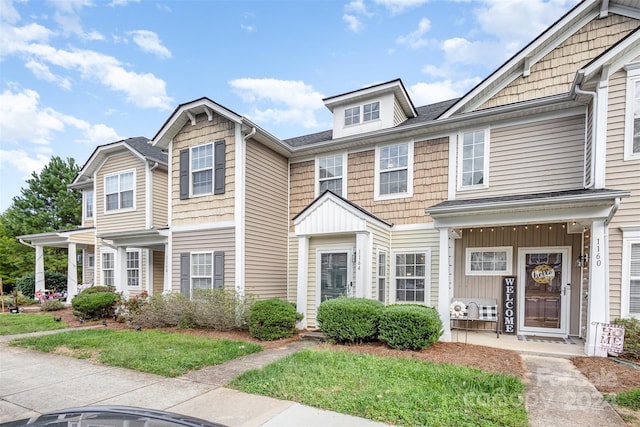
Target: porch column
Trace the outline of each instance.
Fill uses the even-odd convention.
[[[46,287],[45,280],[44,259],[44,255],[43,246],[37,244],[35,247],[35,291],[43,291]]]
[[[355,275],[356,286],[355,291],[355,296],[358,298],[366,298],[371,299],[371,275],[369,274],[369,270],[371,263],[369,256],[369,232],[358,232],[356,235],[356,256]]]
[[[302,320],[298,322],[297,326],[300,330],[306,328],[307,324],[307,310],[308,288],[308,268],[309,246],[309,236],[298,236],[298,259],[297,282],[297,311],[304,316]]]
[[[116,292],[125,292],[125,296],[127,296],[126,292],[127,274],[126,265],[127,267],[126,248],[124,247],[118,247],[117,250],[115,264],[114,279],[116,290]]]
[[[437,307],[443,326],[443,333],[440,339],[442,341],[451,341],[450,315],[449,310],[451,299],[451,292],[449,278],[449,232],[448,228],[441,228],[439,231],[439,270],[438,303]]]
[[[608,308],[609,300],[609,289],[607,275],[608,250],[606,246],[605,236],[606,226],[603,220],[598,220],[592,222],[590,247],[589,276],[587,331],[585,339],[585,353],[590,356],[597,356],[606,357],[607,353],[599,348],[597,335],[598,331],[598,323],[609,323],[609,312]]]
[[[67,285],[67,303],[70,303],[72,298],[77,294],[77,288],[78,284],[77,277],[77,258],[76,243],[71,243],[71,241],[68,245],[68,262]]]

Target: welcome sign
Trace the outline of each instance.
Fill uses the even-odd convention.
[[[516,297],[516,277],[507,276],[503,278],[503,311],[504,315],[503,320],[503,333],[508,334],[516,334],[516,329],[515,325],[516,317],[515,305]]]

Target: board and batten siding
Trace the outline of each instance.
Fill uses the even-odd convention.
[[[426,226],[422,229],[400,230],[393,230],[391,234],[391,245],[389,257],[393,257],[395,252],[401,252],[414,251],[418,252],[425,251],[429,251],[430,255],[430,261],[427,266],[430,271],[428,293],[428,305],[437,307],[438,303],[439,277],[439,231],[431,227]],[[390,290],[395,289],[395,285],[390,282],[388,286]],[[390,281],[395,277],[395,272],[390,272]],[[390,265],[392,269],[395,264],[395,260],[390,260]]]
[[[139,230],[145,229],[145,198],[146,184],[145,163],[130,152],[127,151],[122,153],[112,155],[107,158],[96,174],[95,191],[94,195],[96,208],[94,214],[96,217],[98,226],[96,230],[97,235],[106,233]],[[135,171],[134,192],[134,209],[132,210],[105,212],[105,176],[130,171]]]
[[[595,19],[587,24],[532,66],[528,76],[520,76],[478,108],[479,110],[569,92],[577,70],[583,67],[588,63],[639,26],[638,20],[610,13],[603,19]]]
[[[172,174],[171,184],[172,226],[180,226],[194,224],[205,224],[223,221],[232,221],[234,217],[235,160],[235,128],[236,124],[213,112],[212,120],[208,121],[206,114],[197,115],[195,126],[189,120],[173,139],[172,152],[170,157]],[[180,150],[214,142],[225,140],[225,193],[217,195],[211,194],[191,197],[185,200],[180,200]]]
[[[245,246],[245,292],[256,295],[260,298],[286,298],[287,272],[288,206],[288,163],[287,159],[255,141],[247,141],[246,152]]]
[[[609,238],[610,316],[613,320],[621,315],[622,263],[623,236],[620,227],[625,226],[640,226],[640,160],[624,160],[624,144],[626,97],[626,73],[623,69],[612,75],[609,82],[609,97],[607,130],[606,171],[605,182],[606,188],[631,191],[630,197],[622,198],[621,203],[609,226]]]
[[[455,240],[454,259],[455,260],[453,294],[453,298],[492,298],[499,302],[501,313],[502,289],[502,274],[493,276],[469,276],[465,274],[466,248],[507,247],[512,247],[512,276],[518,276],[518,248],[553,247],[571,247],[570,259],[563,261],[569,263],[571,274],[570,283],[575,286],[571,287],[570,318],[570,335],[578,335],[580,324],[579,320],[581,299],[580,289],[580,269],[576,267],[574,261],[581,252],[582,238],[581,233],[571,234],[566,231],[566,224],[545,224],[541,225],[516,226],[514,231],[512,226],[475,228],[462,230],[462,238]],[[522,277],[517,277],[518,292],[522,291],[521,285],[523,281]],[[588,291],[584,288],[582,296]]]
[[[180,253],[224,251],[224,282],[225,288],[235,288],[235,228],[231,227],[229,228],[211,229],[183,232],[176,232],[172,233],[172,247],[171,264],[172,268],[171,287],[171,291],[180,292]]]
[[[169,201],[167,200],[168,182],[168,176],[167,171],[155,169],[157,170],[152,171],[152,187],[153,191],[152,200],[152,213],[153,217],[152,224],[154,228],[162,228],[168,226],[168,207]]]
[[[491,129],[489,148],[488,188],[457,190],[456,199],[470,199],[518,194],[539,193],[583,188],[584,148],[584,114],[576,116],[545,120]],[[457,162],[457,168],[462,166]]]

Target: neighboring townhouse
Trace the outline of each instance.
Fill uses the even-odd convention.
[[[596,343],[597,326],[618,317],[640,316],[640,6],[633,0],[604,1],[587,0],[580,3],[463,97],[417,108],[399,79],[324,99],[333,116],[333,129],[286,140],[278,139],[249,120],[205,97],[178,106],[149,143],[140,139],[123,141],[98,148],[71,187],[84,192],[85,216],[81,230],[21,237],[36,247],[55,245],[85,249],[85,263],[94,252],[94,268],[86,267],[84,281],[93,273],[95,283],[112,284],[126,293],[172,291],[192,295],[195,289],[224,287],[259,296],[288,298],[304,316],[300,328],[317,328],[316,311],[320,302],[342,295],[380,300],[385,303],[412,303],[436,306],[444,323],[444,340],[451,339],[449,306],[455,298],[496,300],[501,314],[499,328],[505,333],[554,337],[578,336],[585,339],[585,354],[603,355]],[[131,277],[139,277],[140,287],[131,286]],[[115,206],[113,213],[106,210],[109,199]]]

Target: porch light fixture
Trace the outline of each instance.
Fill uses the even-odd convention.
[[[581,255],[576,259],[576,263],[575,264],[577,268],[582,268],[580,267],[586,266],[586,264],[588,261],[588,255]]]

